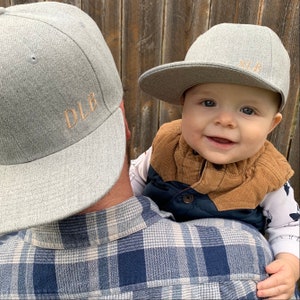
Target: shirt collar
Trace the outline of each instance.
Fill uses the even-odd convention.
[[[144,229],[152,223],[157,222],[162,216],[157,207],[151,200],[145,197],[133,197],[120,204],[105,210],[79,215],[72,216],[61,221],[55,222],[21,231],[19,234],[26,242],[38,247],[53,249],[68,249],[92,246],[96,246],[116,240]]]

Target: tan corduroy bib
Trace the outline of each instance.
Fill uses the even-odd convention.
[[[234,209],[252,209],[258,206],[266,194],[276,190],[283,186],[286,182],[294,173],[284,156],[276,150],[270,142],[266,141],[261,150],[254,156],[243,161],[220,166],[216,166],[195,153],[186,143],[181,134],[181,120],[177,120],[163,125],[158,132],[153,142],[153,147],[151,161],[151,165],[164,181],[178,181],[189,185],[195,190],[203,194],[207,194],[215,204],[219,211]]]

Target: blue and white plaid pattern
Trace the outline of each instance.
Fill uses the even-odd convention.
[[[256,282],[267,277],[263,267],[272,260],[272,254],[265,239],[254,229],[244,224],[227,220],[215,219],[198,220],[187,223],[176,223],[169,219],[159,211],[154,203],[146,198],[140,197],[131,199],[113,208],[104,211],[71,217],[63,221],[23,231],[2,239],[0,243],[0,299],[56,299],[216,299],[256,299]]]

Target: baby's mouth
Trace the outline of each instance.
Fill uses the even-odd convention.
[[[223,138],[219,137],[209,137],[207,138],[214,142],[221,144],[234,144],[234,142],[228,139]]]

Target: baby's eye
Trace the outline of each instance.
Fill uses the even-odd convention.
[[[211,100],[205,100],[201,102],[202,105],[206,107],[212,107],[216,106],[216,105],[215,101]]]
[[[254,109],[253,109],[249,107],[245,107],[241,109],[241,112],[248,115],[252,115],[256,113],[255,112]]]

